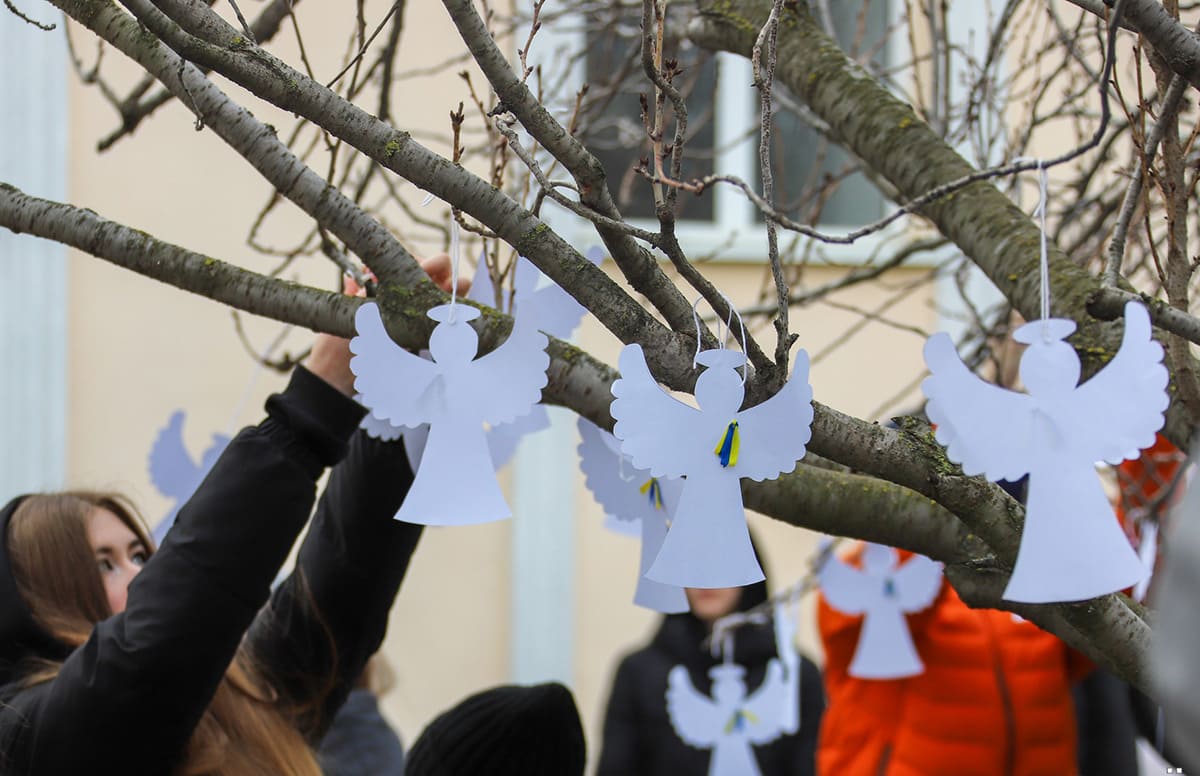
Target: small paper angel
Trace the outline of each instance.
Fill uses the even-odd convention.
[[[762,685],[748,698],[744,678],[746,669],[730,662],[715,666],[709,672],[712,682],[712,699],[696,691],[685,666],[677,665],[668,673],[667,708],[672,726],[682,741],[695,748],[712,748],[708,776],[759,776],[760,771],[751,746],[769,743],[786,731],[781,717],[790,688],[779,659],[770,659]]]
[[[634,465],[660,478],[687,477],[669,532],[647,576],[660,582],[687,587],[710,588],[744,586],[764,579],[746,528],[740,485],[742,477],[760,481],[793,470],[811,436],[812,390],[808,383],[808,356],[800,350],[792,377],[774,397],[750,409],[739,411],[744,397],[743,379],[736,370],[746,362],[742,353],[719,348],[698,353],[697,362],[707,367],[695,384],[696,409],[664,393],[648,370],[639,344],[624,347],[619,362],[622,377],[613,383],[610,412],[617,421],[613,431]]]
[[[645,574],[658,553],[667,532],[668,521],[678,501],[683,484],[679,479],[655,479],[647,471],[636,469],[621,455],[618,441],[612,436],[581,416],[577,424],[582,439],[578,451],[586,486],[606,512],[620,522],[640,525],[641,546],[638,582],[634,598],[634,604],[663,613],[679,613],[688,611],[689,605],[682,587],[664,584],[647,578]]]
[[[159,432],[152,446],[148,460],[148,469],[152,484],[162,495],[172,500],[172,505],[167,513],[153,528],[152,536],[156,544],[160,544],[174,521],[179,508],[190,498],[231,440],[226,434],[214,433],[210,443],[198,462],[194,462],[184,443],[183,430],[185,415],[184,410],[177,410],[171,416],[166,427]]]
[[[1093,466],[1098,459],[1115,465],[1153,444],[1168,402],[1162,347],[1153,340],[1148,313],[1134,301],[1125,306],[1125,329],[1121,348],[1111,361],[1085,384],[1078,385],[1081,369],[1077,353],[1062,339],[1075,331],[1073,320],[1044,319],[1025,324],[1016,331],[1013,338],[1029,345],[1020,362],[1020,374],[1028,395],[991,385],[971,373],[959,358],[948,335],[939,332],[929,339],[924,350],[931,376],[924,381],[928,415],[950,459],[961,464],[965,474],[1012,480],[1029,475],[1026,517],[1016,563],[1003,598],[1032,603],[1084,600],[1136,585],[1147,573],[1114,515]]]
[[[457,525],[481,523],[510,517],[511,512],[497,483],[482,424],[506,422],[524,413],[539,400],[549,362],[546,337],[520,318],[516,319],[508,340],[489,354],[475,359],[479,338],[468,322],[481,314],[475,307],[451,304],[434,307],[427,314],[438,323],[430,338],[431,361],[412,354],[395,344],[385,330],[376,304],[364,303],[356,314],[357,335],[351,342],[351,368],[356,376],[355,386],[376,417],[397,426],[414,427],[428,422],[429,436],[414,482],[396,517],[406,522],[436,525]]]
[[[831,607],[851,615],[865,615],[854,655],[848,668],[848,675],[868,679],[894,679],[920,674],[925,670],[913,642],[905,615],[923,610],[932,604],[941,588],[943,574],[937,563],[923,556],[915,555],[898,568],[897,553],[890,547],[867,542],[862,557],[862,569],[855,568],[831,553],[818,575],[823,593]]]
[[[540,271],[524,257],[518,257],[514,272],[512,295],[502,295],[497,309],[509,315],[515,311],[532,317],[534,326],[544,333],[563,339],[569,338],[586,312],[585,308],[558,286],[551,283],[538,288]],[[492,426],[487,431],[488,446],[495,469],[499,470],[511,460],[524,436],[549,428],[550,420],[543,405],[536,403],[529,412],[509,422]],[[370,435],[390,441],[403,436],[407,456],[412,470],[417,471],[428,434],[427,425],[407,429],[394,427],[370,414],[362,424]],[[488,306],[498,305],[495,290],[485,262],[481,256],[467,298]],[[602,254],[590,250],[586,258],[594,264],[602,258]],[[428,358],[428,351],[421,351],[420,356]]]

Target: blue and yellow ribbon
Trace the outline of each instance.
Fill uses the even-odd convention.
[[[740,447],[740,440],[738,428],[738,422],[735,420],[729,423],[721,440],[713,451],[720,459],[722,467],[736,466]]]
[[[653,477],[640,487],[640,493],[647,496],[652,507],[657,510],[663,510],[663,503],[661,487],[658,479]]]
[[[745,709],[737,709],[725,726],[725,734],[728,735],[735,731],[740,731],[746,728],[747,723],[752,725],[757,724],[759,720],[755,714]]]

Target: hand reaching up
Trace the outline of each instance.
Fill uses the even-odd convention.
[[[323,333],[317,335],[306,365],[311,372],[348,396],[354,396],[354,376],[349,367],[351,355],[347,339]],[[430,257],[418,259],[419,264],[433,282],[446,292],[450,292],[452,276],[451,258],[445,253],[439,253]],[[365,291],[352,278],[346,278],[344,282],[344,293],[354,296],[365,296]],[[470,290],[470,280],[459,276],[456,291],[461,298]]]

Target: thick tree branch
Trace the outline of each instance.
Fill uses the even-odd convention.
[[[252,45],[204,4],[159,0],[159,6],[172,12],[170,19],[145,0],[124,0],[140,21],[183,57],[222,74],[271,104],[305,117],[412,183],[476,218],[520,252],[597,317],[603,325],[624,342],[638,341],[662,355],[656,370],[667,383],[689,385],[695,380],[691,365],[692,337],[674,334],[538,218],[490,184],[420,145],[407,133],[395,129],[265,51]],[[182,20],[190,33],[176,24]]]
[[[846,145],[895,186],[904,199],[913,199],[936,187],[973,173],[974,169],[901,102],[841,51],[820,29],[803,2],[786,10],[779,28],[777,77],[833,129]],[[810,447],[818,454],[925,494],[964,520],[995,551],[1001,564],[1010,568],[1017,549],[1023,509],[998,488],[977,478],[963,477],[958,467],[950,464],[926,427],[903,432],[867,424],[813,403],[817,410]],[[1039,317],[1039,231],[1032,221],[991,184],[979,181],[923,208],[921,212],[969,256],[1028,319]],[[1111,326],[1090,322],[1086,312],[1087,296],[1101,285],[1052,246],[1050,254],[1053,313],[1081,322],[1075,345],[1088,370],[1096,369],[1116,352],[1120,334]],[[698,44],[750,57],[757,33],[769,16],[771,0],[698,0],[701,13],[689,30]],[[1147,684],[1140,670],[1148,644],[1148,627],[1141,638],[1111,643],[1105,630],[1128,610],[1116,596],[1107,596],[1085,605],[1100,615],[1081,625],[1081,631],[1103,654],[1103,662],[1142,687]],[[1182,412],[1174,411],[1172,433],[1185,441],[1188,425]],[[1065,617],[1069,605],[1058,604]]]
[[[97,147],[98,151],[105,151],[126,136],[132,134],[141,122],[150,116],[160,107],[177,96],[170,91],[164,88],[142,101],[145,88],[137,88],[118,107],[122,122],[122,126],[100,140]],[[277,33],[283,21],[301,0],[272,0],[262,11],[250,26],[250,31],[260,45],[272,40]]]
[[[265,178],[272,186],[340,239],[370,267],[382,281],[414,285],[426,279],[415,259],[387,229],[305,164],[277,137],[274,129],[260,122],[249,112],[234,102],[193,66],[184,62],[166,46],[148,38],[136,21],[113,4],[98,4],[76,0],[51,0],[61,10],[138,63],[199,114],[201,119]]]
[[[913,111],[849,58],[821,29],[803,2],[786,10],[779,29],[777,77],[816,113],[850,149],[896,187],[903,200],[915,199],[934,189],[977,171],[929,128]],[[980,181],[923,207],[920,212],[964,252],[1028,320],[1040,317],[1039,230],[1032,220],[990,183]],[[1095,372],[1115,354],[1120,345],[1120,327],[1090,318],[1086,304],[1101,283],[1051,244],[1049,248],[1052,314],[1077,321],[1079,327],[1072,340],[1087,376]],[[697,0],[701,12],[688,32],[701,45],[750,57],[757,33],[770,14],[771,0]],[[1181,404],[1172,402],[1164,432],[1176,445],[1186,445],[1193,421]]]

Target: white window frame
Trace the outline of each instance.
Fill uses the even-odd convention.
[[[727,149],[718,156],[713,169],[719,174],[730,174],[749,182],[757,179],[757,142],[735,142],[756,130],[759,114],[757,90],[745,87],[752,81],[752,68],[749,59],[722,51],[716,55],[718,72],[715,100],[714,147]],[[675,227],[683,253],[694,259],[718,251],[714,259],[722,262],[762,263],[766,252],[766,233],[762,222],[755,219],[756,207],[735,187],[721,183],[704,195],[714,197],[712,220],[679,220]],[[564,123],[573,105],[574,95],[586,77],[583,59],[575,60],[563,74],[564,53],[581,51],[586,43],[582,20],[567,30],[562,22],[545,24],[536,35],[529,62],[545,65],[548,72],[562,73],[563,86],[547,108]],[[884,242],[895,237],[904,228],[899,223],[847,245],[819,244],[819,253],[827,264],[847,266],[861,265],[870,261]],[[598,242],[593,227],[558,206],[550,205],[545,219],[575,245],[583,247]],[[887,46],[885,61],[889,67],[908,59],[908,43],[901,35]],[[822,224],[819,229],[831,235],[845,235],[859,225]],[[902,20],[905,5],[898,0],[889,0],[889,24]],[[631,225],[651,232],[659,228],[656,219],[628,219]],[[558,2],[548,0],[542,14],[554,14]],[[781,245],[794,238],[794,233],[780,232]],[[516,36],[523,42],[528,32],[522,31]],[[985,18],[981,12],[967,11],[971,15]],[[884,213],[893,206],[885,201]]]

